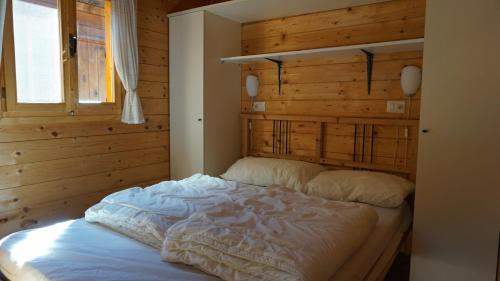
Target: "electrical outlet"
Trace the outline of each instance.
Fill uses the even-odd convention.
[[[253,111],[258,112],[265,112],[265,104],[266,106],[265,102],[254,102],[253,105]]]
[[[390,113],[405,113],[405,101],[387,101],[387,112]]]

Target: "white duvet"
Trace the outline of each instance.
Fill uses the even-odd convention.
[[[315,281],[328,280],[337,270],[365,241],[377,222],[377,214],[372,208],[361,204],[336,202],[308,196],[297,192],[291,192],[281,188],[266,188],[242,198],[230,201],[225,201],[215,206],[198,211],[186,219],[173,224],[167,231],[161,257],[166,261],[185,263],[220,277],[225,280],[308,280]]]
[[[238,199],[247,197],[258,192],[259,187],[240,184],[208,176],[198,174],[183,180],[162,182],[144,189],[137,187],[131,188],[111,194],[85,212],[85,221],[99,223],[148,245],[159,249],[162,245],[166,230],[176,222],[187,218],[193,213],[224,202],[231,202]]]

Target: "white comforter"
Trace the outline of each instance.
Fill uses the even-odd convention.
[[[245,185],[208,176],[197,174],[180,181],[166,181],[144,189],[137,187],[131,188],[111,194],[85,212],[85,220],[91,222],[97,222],[155,248],[161,248],[165,235],[166,230],[173,224],[188,217],[196,211],[202,210],[224,202],[231,202],[238,199],[247,197],[258,192],[259,187]]]
[[[162,250],[162,258],[167,261],[189,264],[227,280],[307,280],[316,281],[327,280],[361,245],[366,240],[378,220],[376,212],[371,207],[355,203],[345,203],[326,200],[279,188],[267,188],[239,200],[227,201],[193,214],[188,219],[177,222],[169,228]]]

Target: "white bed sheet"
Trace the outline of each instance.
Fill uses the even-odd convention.
[[[0,270],[12,281],[73,281],[77,280],[166,281],[214,281],[219,279],[188,266],[163,262],[157,250],[127,237],[98,225],[89,223],[79,219],[44,228],[19,232],[7,237],[0,242]],[[375,208],[379,216],[379,220],[374,231],[359,251],[343,265],[331,280],[340,281],[362,280],[397,231],[404,231],[409,224],[410,216],[406,206],[394,209]]]
[[[19,232],[6,238],[0,242],[0,270],[12,281],[70,281],[87,280],[146,281],[214,281],[219,279],[201,272],[192,267],[183,265],[166,263],[162,261],[158,250],[96,224],[88,223],[83,218],[55,225],[48,228]],[[39,231],[50,229],[44,233]]]
[[[408,228],[411,222],[411,214],[408,205],[405,203],[397,208],[391,208],[373,207],[376,211],[379,217],[379,219],[373,231],[368,239],[358,251],[338,270],[330,280],[333,281],[359,281],[363,280],[377,261],[396,233],[404,233]]]

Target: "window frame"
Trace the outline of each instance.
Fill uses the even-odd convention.
[[[29,116],[54,116],[77,115],[115,115],[121,113],[122,96],[124,95],[124,89],[115,69],[114,72],[114,83],[113,87],[114,101],[109,103],[80,103],[78,92],[78,49],[72,58],[69,54],[69,36],[77,34],[76,16],[77,12],[76,0],[58,0],[58,9],[60,25],[61,63],[61,76],[62,80],[61,87],[63,98],[63,103],[17,103],[17,93],[15,55],[12,0],[7,0],[7,5],[4,29],[3,54],[2,64],[4,69],[6,107],[2,113],[4,117]]]

